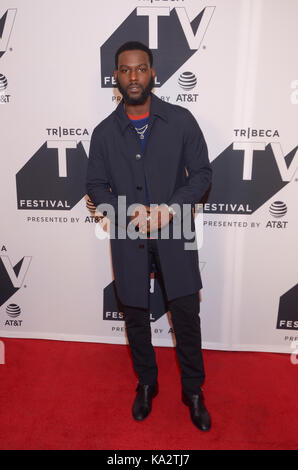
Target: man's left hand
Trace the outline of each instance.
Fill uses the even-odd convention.
[[[152,232],[157,230],[167,225],[171,220],[173,216],[165,205],[159,205],[150,210],[150,212],[148,215],[147,220],[143,220],[140,224],[139,228],[142,233]]]

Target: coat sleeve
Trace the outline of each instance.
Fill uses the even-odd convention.
[[[183,204],[194,204],[199,203],[209,187],[211,183],[212,171],[208,156],[208,149],[202,132],[197,122],[190,112],[187,110],[187,119],[184,120],[184,150],[183,154],[185,167],[188,173],[187,184],[177,188],[173,195],[167,203],[168,205],[177,204],[182,208]]]
[[[111,222],[126,228],[130,219],[126,214],[126,201],[124,205],[122,198],[118,200],[118,196],[113,193],[111,188],[110,179],[104,160],[102,147],[99,136],[94,129],[91,138],[88,164],[87,168],[86,189],[87,193],[93,204],[97,207],[100,205],[105,205],[107,210],[105,215],[109,218]],[[114,217],[110,217],[113,212]]]

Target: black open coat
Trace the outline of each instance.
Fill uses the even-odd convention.
[[[145,174],[151,204],[176,204],[182,209],[183,204],[194,204],[200,201],[210,185],[212,172],[208,157],[207,147],[202,133],[195,119],[187,109],[164,102],[151,93],[151,102],[149,124],[145,152],[143,153],[139,138],[124,110],[123,102],[103,121],[94,130],[91,138],[87,177],[87,193],[94,204],[109,204],[115,209],[116,219],[116,228],[121,226],[119,215],[118,196],[126,196],[127,207],[132,203],[146,204],[145,191]],[[141,239],[139,234],[137,239],[124,239],[116,238],[111,240],[112,259],[117,293],[122,303],[133,306],[148,308],[148,262],[147,239]],[[179,239],[173,238],[173,222],[182,224],[185,217],[180,217],[178,212],[169,225],[170,238],[157,240],[163,276],[168,300],[194,293],[202,287],[199,269],[197,250],[185,250],[185,243],[195,239],[194,218],[189,216],[194,237],[190,240],[183,236]],[[127,216],[122,227],[130,220]]]

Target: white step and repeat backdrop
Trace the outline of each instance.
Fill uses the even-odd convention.
[[[188,108],[198,120],[207,140],[214,173],[213,186],[204,210],[204,242],[199,254],[204,289],[200,293],[204,347],[213,349],[291,352],[298,335],[298,251],[297,247],[298,145],[298,2],[294,0],[89,0],[2,0],[0,7],[0,141],[1,163],[0,184],[1,198],[0,265],[0,336],[5,337],[36,338],[115,343],[126,343],[124,323],[115,297],[109,239],[99,240],[95,233],[97,224],[86,208],[84,179],[91,133],[95,125],[113,111],[119,99],[112,80],[114,55],[116,48],[127,40],[141,40],[153,49],[157,76],[155,94],[165,100]],[[157,280],[152,279],[151,287],[153,340],[155,345],[172,346],[174,339]]]

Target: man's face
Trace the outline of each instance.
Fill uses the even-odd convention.
[[[120,54],[118,58],[118,68],[114,73],[118,88],[127,104],[136,105],[145,103],[154,85],[155,72],[153,68],[150,68],[150,63],[148,55],[145,51],[139,50],[133,50],[129,51],[125,51]]]

